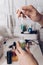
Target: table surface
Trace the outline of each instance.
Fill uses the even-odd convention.
[[[20,34],[22,33],[19,34],[15,33],[13,34],[19,37],[21,37],[25,39],[36,40],[37,40],[37,34]]]
[[[33,45],[32,45],[30,49],[31,52],[37,60],[39,64],[39,65],[43,65],[43,58],[39,45],[35,45],[37,44]],[[0,59],[0,65],[8,65],[4,56]],[[14,39],[16,38],[12,39],[9,39],[7,42],[7,46],[11,45],[13,41],[14,43],[14,40],[18,40],[18,38]],[[19,62],[15,62],[10,65],[19,65]]]

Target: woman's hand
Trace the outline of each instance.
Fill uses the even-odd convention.
[[[21,9],[23,10],[23,12],[20,10],[17,11],[18,17],[21,17],[21,13],[23,17],[29,16],[28,17],[32,20],[38,22],[40,22],[42,17],[42,15],[31,5],[27,6],[23,6]]]
[[[18,62],[19,60],[20,65],[38,65],[37,61],[36,60],[30,52],[29,49],[26,48],[26,51],[22,50],[21,46],[20,48],[20,44],[21,43],[17,42],[17,49],[15,51],[18,57]]]

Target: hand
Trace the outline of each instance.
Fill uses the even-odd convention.
[[[27,17],[24,15],[27,15],[30,19],[34,21],[38,21],[38,23],[41,19],[41,14],[31,5],[27,6],[23,6],[22,8],[23,12],[19,10],[17,11],[18,17],[21,17],[21,13],[23,17]]]
[[[22,65],[38,65],[37,61],[36,60],[30,52],[29,49],[26,48],[26,51],[22,50],[20,46],[19,42],[17,42],[17,49],[15,51],[18,57],[19,64]]]

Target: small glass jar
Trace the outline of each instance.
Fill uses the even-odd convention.
[[[25,44],[26,44],[25,40],[20,40],[19,43],[20,41],[20,45],[22,49],[25,49]]]

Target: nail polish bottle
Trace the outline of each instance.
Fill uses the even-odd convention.
[[[16,46],[16,42],[13,42],[12,53],[13,54],[12,57],[12,62],[18,61],[18,57],[16,53],[15,54]]]
[[[21,48],[24,50],[25,50],[25,42],[26,44],[25,39],[24,41],[23,39],[19,41],[20,43]]]
[[[12,51],[7,51],[7,64],[12,64]]]
[[[12,62],[18,61],[18,57],[16,53],[13,51],[12,52]]]

